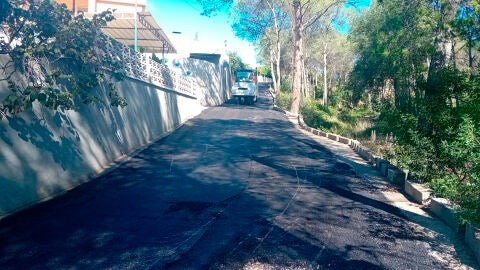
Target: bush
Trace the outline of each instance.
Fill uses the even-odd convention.
[[[438,155],[439,162],[442,166],[442,170],[443,174],[432,180],[430,186],[439,196],[448,198],[460,207],[456,210],[459,217],[462,222],[480,222],[480,130],[469,117],[464,117],[461,123],[458,127],[456,135],[453,131],[450,131],[453,139],[449,142],[444,140],[439,146]]]
[[[320,128],[326,130],[328,130],[339,124],[336,120],[333,113],[329,109],[324,107],[319,104],[314,100],[305,100],[302,105],[300,111],[306,124],[311,127],[316,128]]]
[[[285,78],[284,77],[281,81],[280,90],[282,92],[291,93],[292,91],[292,85],[290,81],[291,80],[289,80]]]
[[[317,101],[309,99],[311,100],[304,100],[301,107],[301,113],[307,125],[308,125],[314,128],[318,128],[328,132],[335,133],[347,137],[356,138],[360,136],[364,136],[365,130],[366,130],[372,127],[372,117],[374,113],[368,110],[353,110],[349,109],[337,110],[332,106],[326,108],[318,103]]]
[[[275,102],[276,105],[281,108],[285,110],[290,110],[292,101],[292,94],[290,93],[281,91],[276,97]]]

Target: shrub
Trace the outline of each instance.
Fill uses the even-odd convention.
[[[285,78],[284,77],[281,81],[280,90],[282,92],[286,92],[291,93],[292,91],[292,85],[289,79]]]
[[[331,112],[328,108],[325,108],[313,100],[304,100],[301,107],[300,111],[306,124],[314,128],[320,128],[328,130],[338,124]]]
[[[276,105],[281,108],[285,110],[289,110],[291,108],[292,98],[292,94],[290,93],[281,91],[276,97],[275,102]]]
[[[459,217],[462,222],[480,222],[480,130],[469,117],[464,117],[461,123],[458,127],[456,135],[451,129],[452,141],[443,141],[439,146],[439,162],[442,166],[442,170],[443,174],[432,180],[430,184],[431,188],[440,196],[445,197],[453,201],[458,207],[457,212]]]

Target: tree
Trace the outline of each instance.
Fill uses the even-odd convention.
[[[324,0],[320,1],[314,0],[285,0],[285,4],[281,6],[289,16],[288,20],[292,25],[293,51],[292,88],[292,104],[291,111],[298,114],[300,106],[300,100],[302,89],[302,78],[304,63],[304,35],[306,30],[319,21],[319,19],[330,13],[334,12],[339,8],[348,3],[353,5],[358,1],[340,0]],[[204,7],[204,13],[206,12],[210,14],[215,11],[226,7],[232,4],[234,0],[218,0],[214,1],[196,0]],[[255,8],[261,8],[261,6],[255,6]]]
[[[466,41],[464,46],[467,50],[468,62],[468,68],[471,75],[476,71],[474,66],[475,58],[474,52],[477,45],[478,47],[478,34],[480,30],[480,14],[475,11],[475,4],[470,1],[462,0],[459,7],[458,12],[457,19],[453,21],[454,28],[458,35],[462,37]]]
[[[123,77],[120,62],[101,55],[109,40],[100,33],[100,27],[114,19],[112,11],[107,11],[96,15],[89,21],[83,14],[73,17],[70,11],[64,6],[48,0],[38,1],[34,0],[18,1],[2,1],[2,10],[0,14],[0,33],[5,37],[0,40],[0,54],[8,55],[11,60],[3,67],[4,73],[9,71],[1,80],[9,80],[9,88],[12,92],[3,102],[0,106],[1,117],[14,114],[22,111],[31,107],[33,102],[37,101],[51,109],[75,109],[75,98],[79,98],[84,103],[89,103],[100,100],[91,92],[101,83],[107,81],[107,70],[111,70],[113,77],[119,79]],[[112,106],[126,106],[126,100],[119,95],[113,83],[104,83],[109,90],[110,101]],[[10,80],[10,76],[16,71],[25,74],[28,81],[26,85]]]
[[[242,60],[238,54],[239,53],[234,52],[230,52],[232,53],[229,53],[229,59],[231,71],[234,73],[235,71],[247,68],[247,66]]]
[[[336,12],[339,8],[348,3],[353,5],[357,1],[331,0],[322,1],[300,0],[292,0],[292,11],[291,15],[293,36],[293,67],[292,90],[292,103],[291,112],[298,113],[300,108],[301,86],[301,76],[302,64],[304,56],[304,37],[305,31],[319,21],[323,17]]]
[[[380,98],[388,98],[391,94],[396,109],[403,111],[419,110],[425,93],[418,86],[424,84],[428,73],[429,63],[436,51],[433,42],[436,25],[434,14],[427,2],[421,0],[409,2],[393,0],[371,6],[371,8],[355,21],[351,31],[350,38],[355,45],[357,57],[354,67],[350,76],[350,84],[353,88],[357,102],[363,92],[368,89],[376,96]]]
[[[262,45],[265,51],[269,52],[268,61],[271,67],[274,90],[277,94],[280,88],[281,72],[280,66],[281,50],[281,33],[287,26],[286,14],[282,10],[283,1],[269,0],[242,0],[236,2],[231,13],[234,19],[234,23],[232,24],[232,28],[235,32],[237,36],[250,41],[255,41]]]

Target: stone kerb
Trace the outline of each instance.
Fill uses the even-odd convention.
[[[328,132],[326,137],[329,139],[336,141],[338,141],[338,135],[330,133],[329,134]]]
[[[390,162],[386,161],[387,162],[382,162],[378,168],[381,174],[385,176],[387,176],[388,172],[389,169],[391,168],[395,168],[395,166],[393,166]]]
[[[404,189],[407,194],[408,195],[416,202],[420,204],[425,205],[429,204],[432,193],[431,189],[427,188],[423,185],[416,183],[411,182],[407,179],[404,184]]]
[[[465,235],[465,240],[467,244],[471,249],[472,250],[477,261],[480,265],[480,224],[476,224],[472,225],[473,224],[469,224],[466,226]]]
[[[456,232],[460,231],[462,227],[454,212],[449,200],[442,198],[436,198],[432,197],[432,191],[423,185],[409,181],[407,178],[408,174],[384,159],[375,155],[367,148],[362,145],[359,141],[347,138],[334,134],[325,132],[308,127],[301,116],[298,116],[299,125],[304,129],[314,134],[347,144],[364,159],[368,161],[388,179],[388,181],[394,184],[403,186],[402,191],[410,198],[414,201],[423,205],[428,205],[431,212],[443,221]],[[468,224],[465,231],[465,240],[473,252],[480,265],[480,227],[478,224],[475,226]]]
[[[442,198],[434,198],[436,197],[432,198],[429,207],[430,211],[431,211],[437,216],[441,219],[450,227],[451,227],[454,231],[459,232],[461,227],[458,219],[454,213],[453,208],[449,200]]]
[[[350,145],[350,141],[352,141],[348,138],[340,136],[338,136],[338,141],[341,143],[345,144]]]
[[[387,179],[392,183],[396,185],[404,185],[406,178],[406,173],[397,168],[393,166],[391,166],[391,167],[387,169]]]

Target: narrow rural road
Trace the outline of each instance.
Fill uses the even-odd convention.
[[[65,195],[4,219],[0,221],[0,269],[449,269],[454,268],[471,269],[477,267],[469,260],[465,261],[455,254],[455,247],[436,239],[440,232],[415,224],[409,216],[419,216],[399,208],[381,197],[383,186],[368,182],[356,172],[372,170],[361,163],[355,168],[343,161],[325,146],[298,130],[283,114],[271,109],[271,100],[264,89],[261,100],[254,106],[240,106],[232,104],[207,109],[198,117],[188,122],[174,133],[150,146],[113,171],[73,190]],[[446,257],[442,252],[449,249],[454,251]]]

